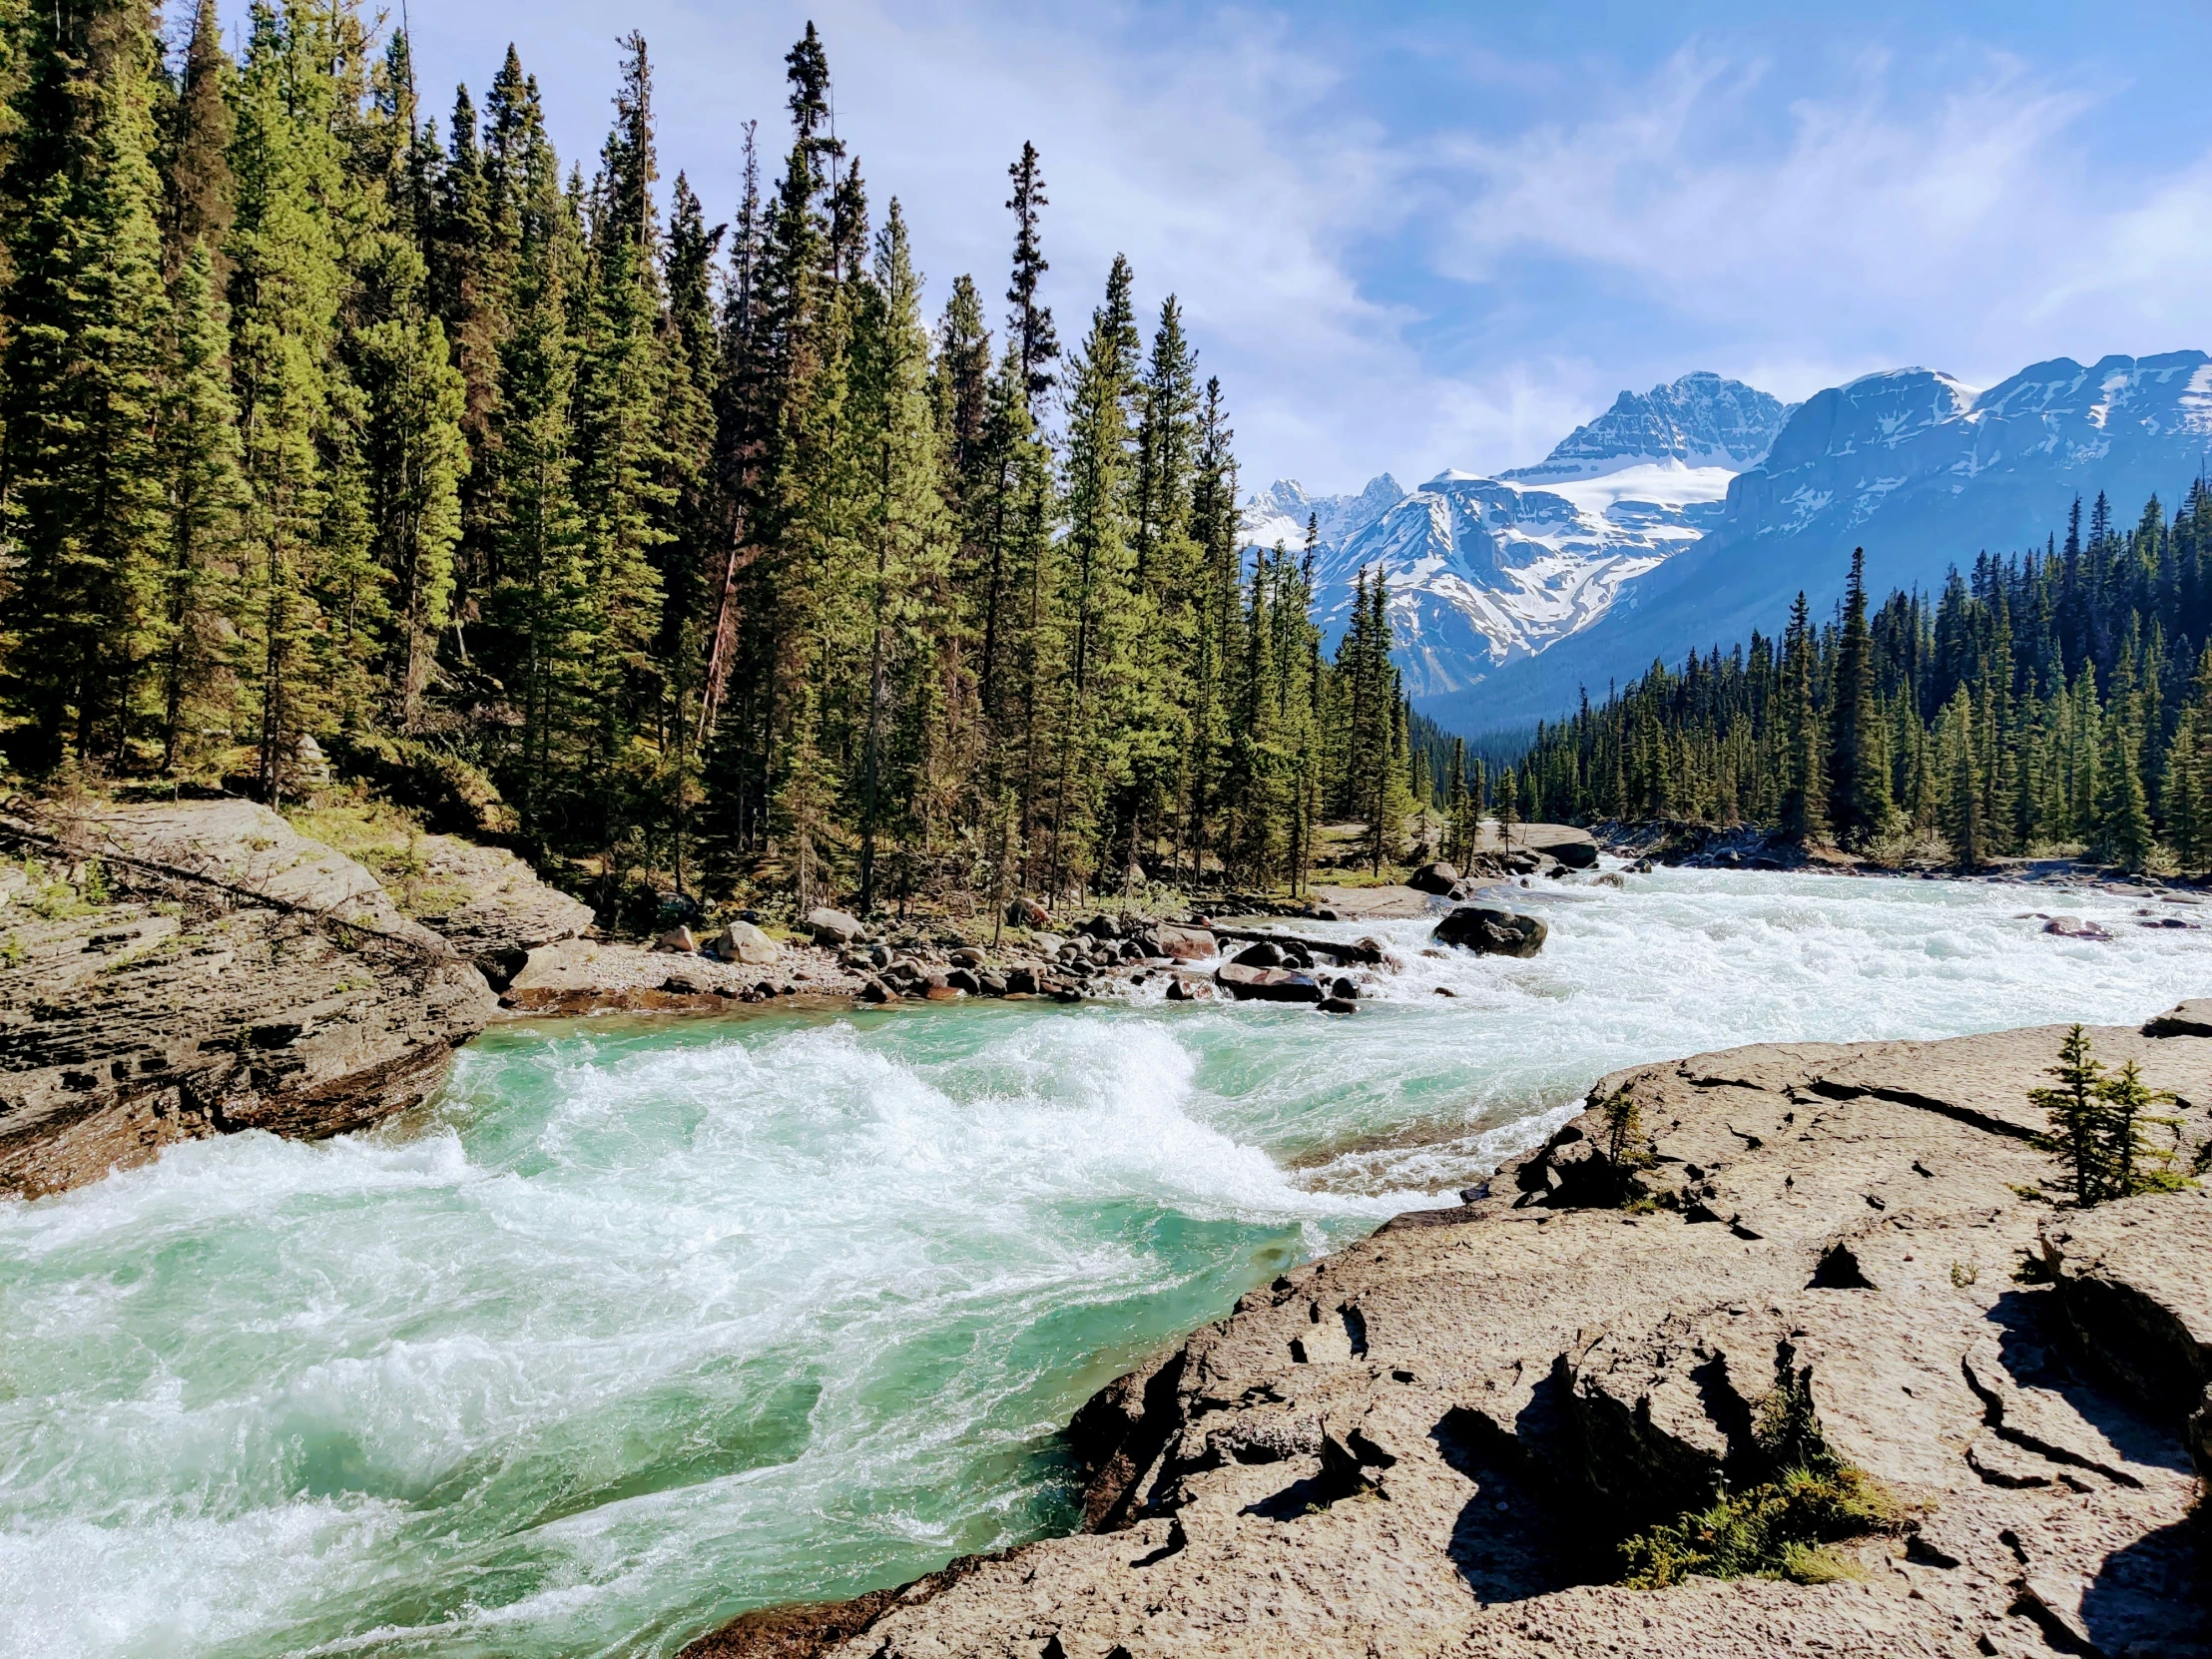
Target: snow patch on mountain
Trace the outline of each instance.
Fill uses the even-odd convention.
[[[1570,433],[1541,463],[1493,478],[1449,469],[1407,493],[1385,473],[1354,495],[1314,496],[1292,481],[1280,481],[1245,504],[1245,532],[1251,547],[1303,547],[1310,516],[1318,531],[1317,608],[1332,638],[1347,624],[1360,573],[1386,578],[1400,669],[1413,696],[1434,696],[1470,687],[1500,665],[1537,653],[1604,618],[1624,590],[1717,523],[1731,479],[1762,455],[1789,412],[1779,399],[1711,373],[1695,373],[1645,393],[1623,392],[1605,414]]]

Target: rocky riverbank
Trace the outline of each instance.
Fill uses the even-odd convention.
[[[500,1015],[717,1009],[784,998],[881,1004],[987,996],[1075,1001],[1163,983],[1168,997],[1297,1001],[1349,1013],[1374,975],[1395,967],[1374,940],[1338,945],[1270,930],[1266,919],[1103,912],[1062,923],[1022,900],[999,927],[921,919],[870,924],[830,908],[813,911],[799,936],[776,937],[741,919],[703,938],[679,927],[655,942],[599,938],[591,908],[546,884],[508,850],[422,833],[374,853],[384,878],[266,808],[239,799],[146,804],[19,802],[0,826],[12,862],[0,864],[0,1196],[36,1197],[154,1158],[168,1144],[252,1127],[311,1139],[363,1129],[422,1102],[443,1078],[451,1052]],[[1419,913],[1427,895],[1397,888],[1363,890],[1376,914]]]
[[[1762,1046],[1633,1069],[1601,1081],[1591,1100],[1633,1099],[1636,1123],[1590,1109],[1455,1207],[1403,1216],[1367,1241],[1254,1290],[1233,1314],[1104,1389],[1072,1422],[1067,1441],[1086,1472],[1083,1532],[951,1565],[911,1585],[834,1605],[764,1610],[695,1645],[694,1659],[834,1654],[846,1659],[940,1656],[1393,1655],[2197,1654],[2212,1652],[2199,1474],[2212,1460],[2212,1195],[2197,1190],[2063,1209],[2027,1090],[2044,1082],[2063,1030],[2044,1028],[1936,1042]],[[1690,1577],[1658,1589],[1624,1587],[1620,1539],[1793,1474],[1815,1452],[1868,1491],[1876,1519],[1796,1563],[1801,1580]],[[2141,1027],[2093,1030],[2097,1055],[2176,1095],[2182,1163],[2202,1167],[2212,1132],[2212,1004],[2188,1004]]]

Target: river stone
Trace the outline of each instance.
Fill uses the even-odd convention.
[[[1211,959],[1219,954],[1219,945],[1215,935],[1209,929],[1163,923],[1156,930],[1161,954],[1178,961],[1202,960]]]
[[[2107,940],[2112,936],[2100,923],[2069,914],[2059,914],[2051,917],[2042,928],[2043,933],[2064,937],[2091,940]]]
[[[734,919],[713,942],[716,953],[726,962],[740,962],[759,965],[773,964],[781,960],[782,948],[777,941],[754,924]]]
[[[1437,942],[1482,952],[1525,958],[1538,954],[1548,934],[1548,926],[1541,919],[1496,908],[1465,904],[1447,913],[1431,933]]]
[[[698,952],[698,942],[689,926],[680,925],[659,935],[653,948],[658,952],[693,954]]]
[[[1406,877],[1406,885],[1418,891],[1434,895],[1449,895],[1462,878],[1461,872],[1450,862],[1436,861],[1421,866]]]
[[[1232,959],[1235,965],[1256,968],[1272,968],[1284,965],[1286,959],[1284,950],[1274,942],[1264,940],[1251,944]]]
[[[1216,976],[1217,982],[1239,1000],[1260,1000],[1299,1003],[1319,1003],[1327,993],[1317,980],[1307,973],[1273,966],[1250,966],[1231,961],[1222,965]]]
[[[805,918],[817,944],[839,946],[851,943],[864,932],[863,923],[848,913],[826,906],[811,910]]]

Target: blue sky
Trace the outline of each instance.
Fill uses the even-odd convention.
[[[1026,138],[1041,148],[1051,200],[1044,233],[1063,338],[1077,336],[1115,251],[1132,258],[1144,306],[1178,292],[1206,368],[1224,378],[1249,487],[1281,475],[1344,490],[1386,468],[1410,484],[1449,464],[1485,471],[1530,461],[1619,391],[1709,367],[1794,398],[1868,370],[1921,362],[1982,386],[2040,358],[2212,346],[2212,102],[2202,96],[2212,25],[2207,0],[2081,5],[1513,5],[935,4],[930,1],[411,0],[426,104],[443,111],[458,80],[480,92],[511,38],[543,86],[562,156],[591,162],[606,127],[621,32],[637,26],[653,47],[664,172],[687,171],[717,219],[735,207],[743,120],[755,116],[772,155],[786,143],[781,56],[811,16],[823,31],[835,81],[837,124],[881,204],[901,197],[935,295],[966,270],[994,296],[1005,286],[1005,165]]]

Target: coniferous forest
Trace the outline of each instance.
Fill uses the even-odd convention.
[[[1993,856],[2076,848],[2125,866],[2205,871],[2212,859],[2212,491],[2199,479],[2170,521],[2155,497],[2128,528],[2100,493],[2086,516],[2077,500],[2062,533],[2027,555],[1978,557],[1965,577],[1954,569],[1939,596],[1895,592],[1878,604],[1866,591],[1855,556],[1847,596],[1835,618],[1815,622],[1801,597],[1779,640],[1755,634],[1747,647],[1691,655],[1677,672],[1659,663],[1598,706],[1540,732],[1521,769],[1524,810],[1580,819],[1674,818],[1765,825],[1862,850],[1947,855],[1971,868]]]
[[[1066,337],[1043,299],[1049,205],[1042,160],[1026,145],[1007,171],[1008,276],[959,276],[928,318],[907,223],[832,130],[830,61],[814,27],[790,51],[784,137],[745,124],[743,196],[717,214],[657,152],[647,43],[625,40],[606,141],[585,164],[554,154],[537,84],[512,49],[476,100],[464,87],[442,123],[420,102],[404,33],[381,34],[354,0],[261,0],[228,50],[211,0],[167,34],[146,0],[74,0],[6,15],[0,485],[5,513],[3,744],[18,779],[62,787],[226,787],[283,807],[337,775],[538,857],[698,893],[837,894],[865,907],[918,893],[1049,894],[1200,877],[1296,883],[1327,814],[1371,822],[1376,860],[1424,782],[1389,653],[1380,582],[1330,661],[1311,618],[1312,552],[1241,556],[1230,410],[1169,297],[1140,313],[1134,273],[1115,260],[1089,320]]]

